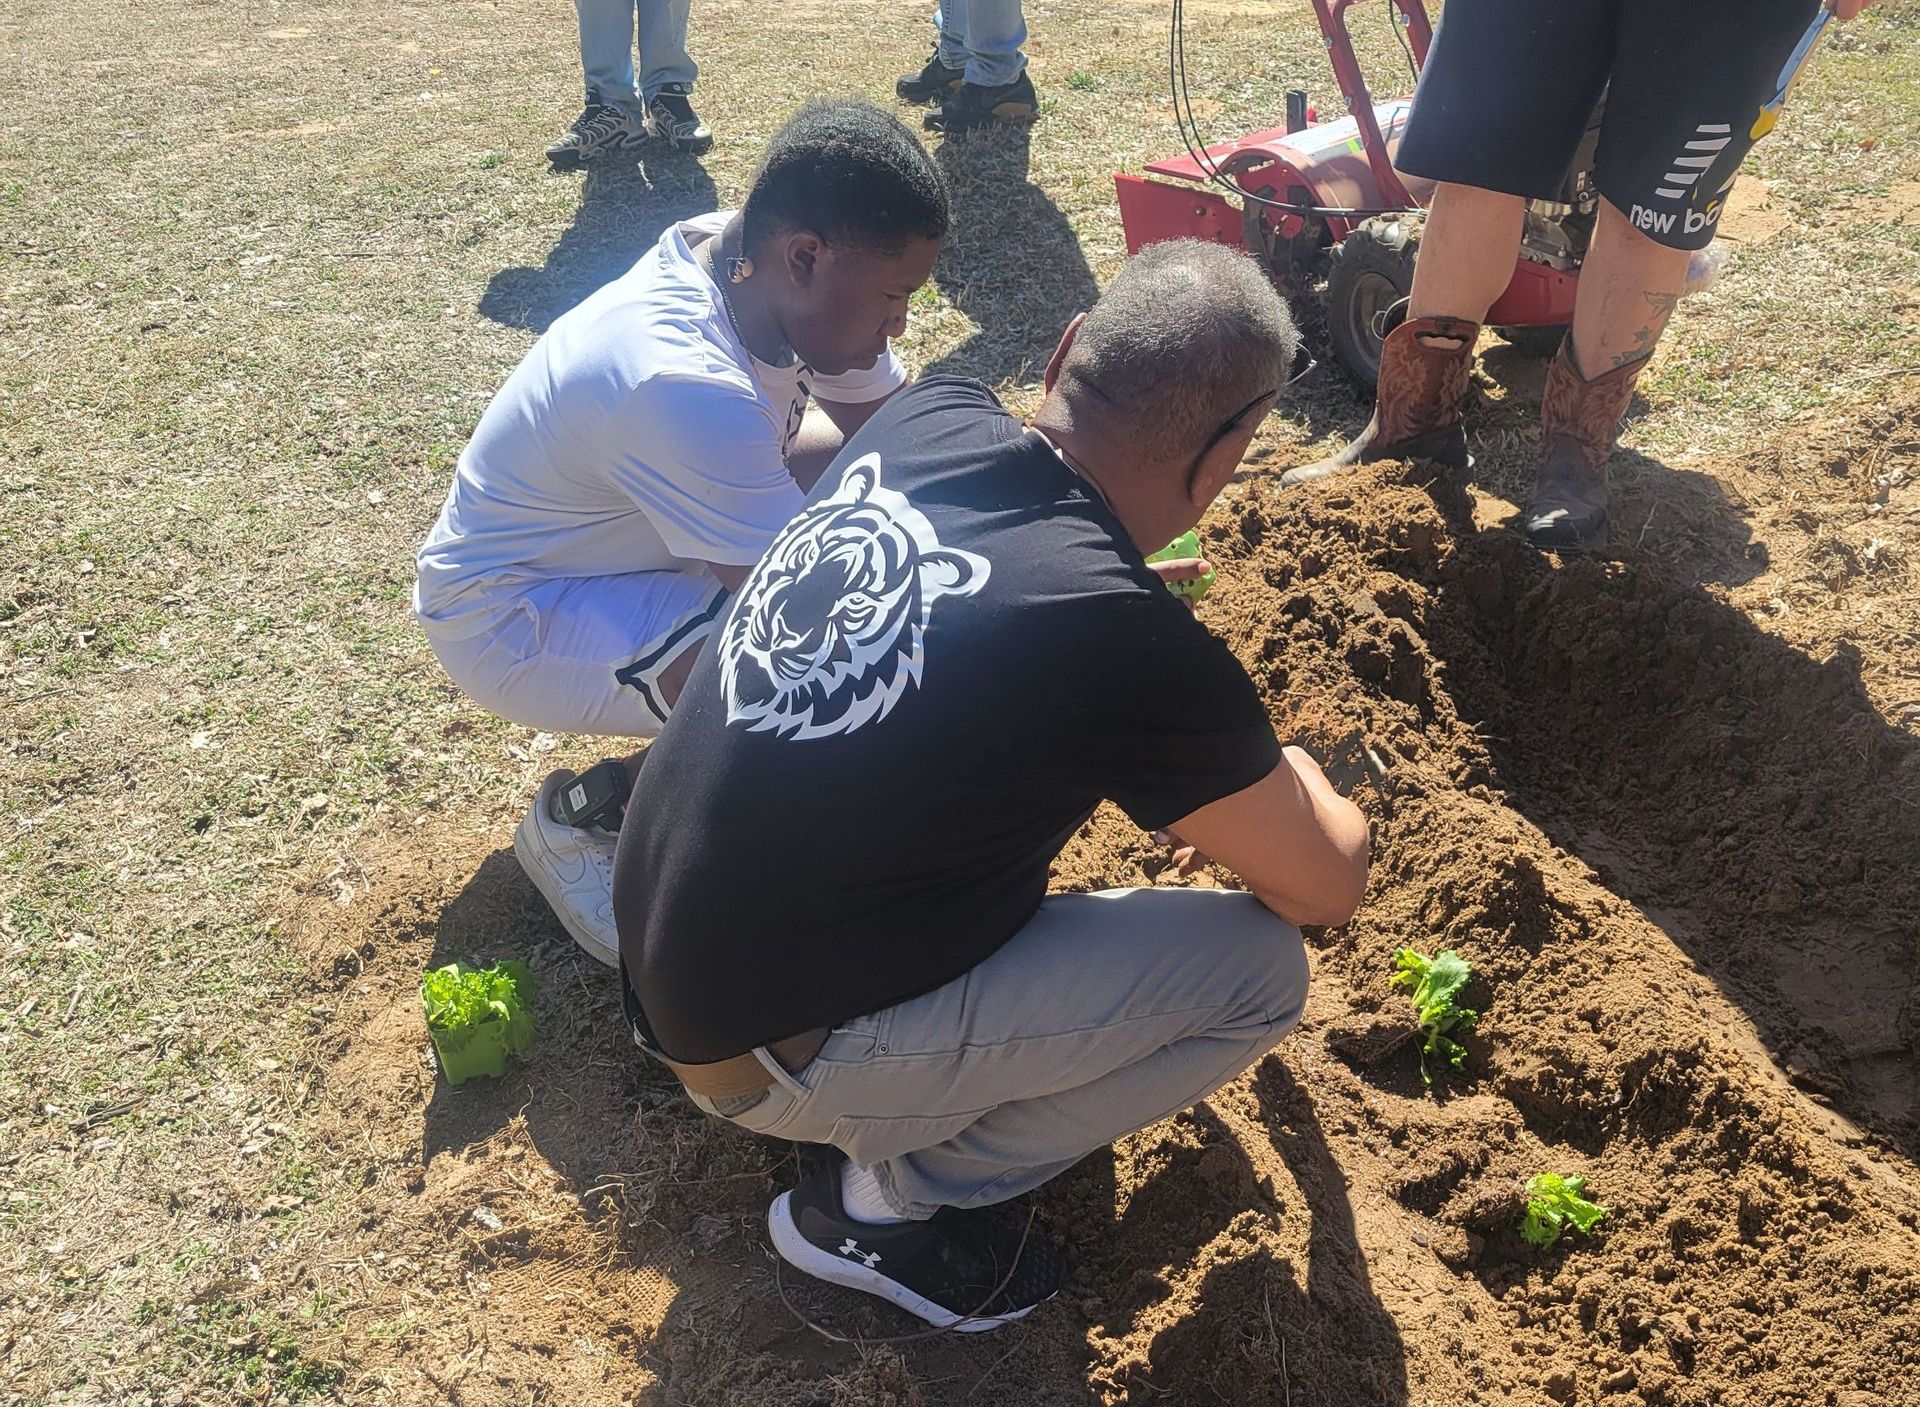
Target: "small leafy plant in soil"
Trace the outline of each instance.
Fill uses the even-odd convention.
[[[1394,959],[1397,970],[1391,984],[1397,989],[1409,991],[1421,1040],[1421,1071],[1424,1082],[1432,1084],[1431,1062],[1438,1059],[1451,1068],[1460,1069],[1467,1049],[1451,1037],[1453,1032],[1467,1029],[1477,1020],[1478,1012],[1458,1005],[1455,998],[1471,977],[1472,967],[1453,950],[1446,950],[1431,958],[1409,947],[1395,950]]]
[[[1584,1198],[1586,1179],[1580,1175],[1567,1176],[1551,1173],[1541,1173],[1529,1178],[1526,1187],[1527,1202],[1518,1226],[1520,1235],[1531,1245],[1542,1248],[1555,1244],[1568,1229],[1587,1236],[1611,1209]]]

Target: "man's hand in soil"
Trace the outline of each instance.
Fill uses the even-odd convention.
[[[1212,863],[1211,858],[1185,842],[1171,830],[1152,831],[1152,838],[1156,843],[1171,848],[1171,859],[1177,874],[1181,877],[1189,877]]]
[[[1838,20],[1844,22],[1849,21],[1873,6],[1878,0],[1829,0],[1828,7]]]

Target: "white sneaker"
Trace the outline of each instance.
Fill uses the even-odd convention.
[[[613,912],[612,880],[617,837],[597,831],[571,826],[554,820],[549,809],[552,795],[576,775],[564,769],[552,773],[542,784],[530,810],[515,831],[514,851],[523,869],[547,901],[565,929],[588,955],[610,967],[619,968],[619,945]]]

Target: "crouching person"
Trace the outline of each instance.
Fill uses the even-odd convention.
[[[726,597],[793,514],[841,444],[906,377],[888,342],[905,328],[909,296],[928,276],[949,220],[946,189],[925,151],[897,120],[864,103],[838,102],[807,106],[775,135],[740,213],[705,216],[671,227],[633,269],[554,322],[491,402],[462,456],[440,517],[419,553],[415,609],[448,675],[477,703],[515,722],[553,731],[649,738],[663,725]],[[583,949],[610,966],[617,961],[611,894],[613,843],[635,758],[576,777],[564,771],[547,778],[514,841],[522,865]]]
[[[1280,300],[1251,260],[1218,246],[1186,241],[1153,246],[1128,263],[1095,308],[1069,328],[1045,373],[1046,401],[1026,428],[975,381],[928,377],[889,401],[847,446],[738,592],[648,760],[619,845],[614,888],[629,1017],[641,1046],[670,1064],[700,1107],[759,1133],[833,1145],[841,1155],[770,1207],[773,1245],[798,1271],[882,1296],[935,1325],[982,1331],[1023,1316],[1057,1290],[1061,1258],[1003,1204],[1119,1136],[1192,1105],[1270,1050],[1300,1018],[1309,974],[1297,924],[1340,924],[1361,901],[1367,865],[1366,823],[1303,752],[1280,744],[1250,679],[1142,556],[1196,524],[1230,477],[1288,375],[1298,337]],[[1046,896],[1050,862],[1101,799],[1235,872],[1247,890],[1149,889]]]

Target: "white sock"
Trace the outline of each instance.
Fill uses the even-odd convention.
[[[870,1169],[859,1167],[849,1161],[843,1164],[841,1176],[841,1197],[843,1208],[852,1219],[868,1224],[896,1224],[910,1219],[898,1215],[883,1198],[878,1180]]]

